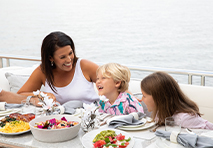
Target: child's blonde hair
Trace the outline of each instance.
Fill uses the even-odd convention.
[[[123,66],[117,63],[107,63],[109,64],[105,64],[101,66],[97,69],[96,73],[97,75],[100,71],[104,77],[111,78],[115,81],[113,82],[117,82],[121,81],[120,88],[119,86],[118,92],[123,92],[127,90],[128,90],[129,84],[130,79],[131,75],[129,68],[125,66]]]

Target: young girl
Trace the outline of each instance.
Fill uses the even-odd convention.
[[[140,112],[145,113],[143,112],[143,108],[142,106],[135,97],[130,94],[126,92],[128,89],[130,78],[130,70],[126,67],[119,64],[114,63],[111,63],[100,66],[97,70],[97,75],[96,86],[98,90],[99,96],[103,95],[109,100],[105,102],[101,100],[99,102],[100,107],[99,110],[101,112],[107,113],[115,115],[123,115],[128,114],[132,112]]]
[[[178,84],[169,74],[162,72],[156,72],[148,76],[141,81],[141,90],[143,95],[142,99],[147,106],[148,110],[152,111],[152,115],[153,119],[155,119],[159,125],[164,125],[165,123],[165,118],[171,116],[173,117],[175,121],[180,122],[182,127],[189,128],[213,129],[213,124],[202,118],[201,119],[201,114],[198,107],[196,103],[189,99],[181,90]],[[176,119],[181,119],[181,121],[180,121]]]

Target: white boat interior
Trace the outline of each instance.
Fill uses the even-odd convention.
[[[183,70],[171,69],[161,68],[145,67],[131,66],[127,66],[131,69],[129,70],[154,71],[162,71],[170,73],[175,73],[188,75],[188,84],[179,84],[184,93],[192,100],[196,102],[200,108],[200,112],[203,114],[203,118],[209,120],[207,121],[213,122],[213,115],[212,117],[213,109],[213,87],[192,85],[192,76],[195,75],[199,75],[201,78],[201,85],[205,85],[205,77],[208,76],[213,77],[213,72],[198,71],[188,70],[189,71]],[[38,65],[34,65],[30,67],[14,66],[10,66],[10,59],[15,59],[31,61],[40,61],[40,58],[30,57],[18,56],[0,55],[0,88],[1,88],[7,91],[17,92],[21,86],[25,83],[28,78],[33,71]],[[141,79],[133,78],[131,78],[129,89],[133,94],[138,95],[140,95],[137,97],[140,97],[141,93],[140,85]],[[3,67],[3,59],[6,59],[6,67]]]

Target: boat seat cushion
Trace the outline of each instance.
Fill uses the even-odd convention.
[[[24,84],[28,79],[30,75],[20,75],[7,72],[6,71],[5,75],[9,83],[10,89],[10,91],[15,93],[18,92],[18,91]]]
[[[183,92],[192,100],[197,104],[200,110],[201,114],[203,114],[203,118],[213,123],[213,114],[212,116],[213,110],[213,87],[203,86],[191,85],[183,84],[179,84]]]
[[[14,92],[16,93],[23,85],[26,82],[30,75],[38,65],[35,65],[31,67],[20,67],[16,66],[0,68],[0,88],[2,88],[4,90]]]

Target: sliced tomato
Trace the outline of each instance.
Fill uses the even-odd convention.
[[[123,145],[119,145],[119,148],[126,148],[129,144],[129,142],[125,142],[125,144]]]
[[[102,148],[104,144],[105,146],[106,142],[104,140],[100,140],[98,141],[93,144],[94,148]]]
[[[111,136],[108,137],[111,143],[113,140]]]
[[[120,141],[121,140],[125,139],[125,135],[122,135],[121,133],[119,134],[115,137],[115,138]]]
[[[109,138],[111,144],[112,143],[113,144],[117,142],[117,140],[112,138],[111,136],[107,137]]]

